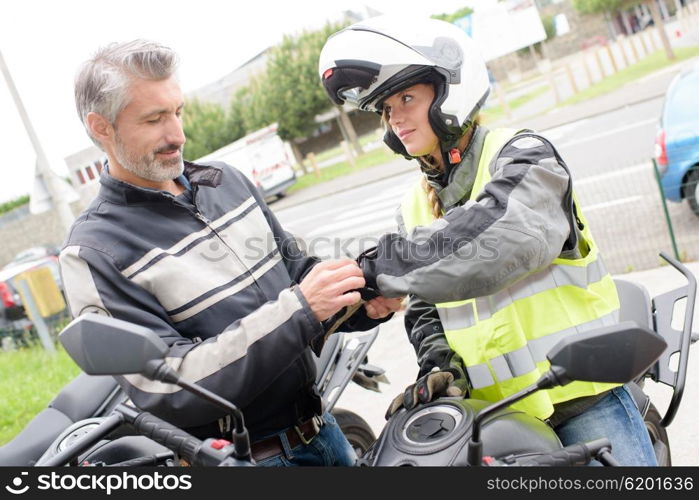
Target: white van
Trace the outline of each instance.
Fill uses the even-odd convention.
[[[293,166],[293,154],[289,145],[277,135],[277,124],[275,123],[252,133],[232,143],[197,160],[198,161],[222,161],[238,169],[256,185],[266,198],[273,196],[283,197],[288,188],[296,182],[296,176]]]

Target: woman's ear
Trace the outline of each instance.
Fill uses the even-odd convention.
[[[86,117],[86,124],[91,136],[99,142],[101,143],[110,142],[113,130],[112,126],[106,118],[99,114],[94,112],[89,112]]]

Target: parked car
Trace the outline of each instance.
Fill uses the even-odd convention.
[[[59,253],[58,249],[54,247],[44,246],[37,246],[35,247],[31,247],[18,253],[6,267],[12,266],[16,264],[40,260],[49,257],[57,257]]]
[[[0,281],[0,328],[3,328],[11,324],[12,322],[25,317],[26,315],[19,295],[12,285],[6,282]]]
[[[671,83],[667,91],[655,143],[655,158],[660,173],[663,192],[668,200],[679,202],[686,199],[694,213],[699,216],[699,97],[699,63],[693,67],[678,74]]]
[[[58,248],[51,246],[38,246],[28,248],[17,253],[11,261],[0,270],[0,281],[7,281],[17,275],[27,270],[40,267],[48,267],[60,289],[63,290],[58,258],[60,252]]]

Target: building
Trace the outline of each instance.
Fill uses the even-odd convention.
[[[80,205],[87,206],[91,200],[95,197],[99,189],[99,184],[98,180],[106,159],[106,154],[94,145],[75,153],[65,158],[69,173],[71,183],[80,197]]]

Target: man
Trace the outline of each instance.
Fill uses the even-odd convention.
[[[69,305],[74,316],[89,312],[106,314],[151,328],[171,347],[166,361],[190,382],[196,382],[237,404],[244,412],[251,436],[253,457],[262,464],[351,465],[355,455],[330,414],[322,414],[319,398],[312,388],[316,372],[309,345],[319,352],[327,329],[347,306],[357,303],[364,278],[354,260],[320,261],[301,252],[292,236],[284,231],[254,186],[241,173],[222,163],[200,165],[182,161],[185,139],[181,119],[183,96],[175,76],[176,56],[169,48],[139,40],[100,49],[80,70],[75,83],[76,108],[88,134],[108,157],[98,196],[74,224],[60,258]],[[176,387],[132,375],[119,378],[133,403],[201,437],[227,436],[229,422],[220,409]],[[344,329],[368,329],[399,308],[398,300],[378,298],[369,302],[344,324]],[[309,439],[321,446],[307,446]]]

